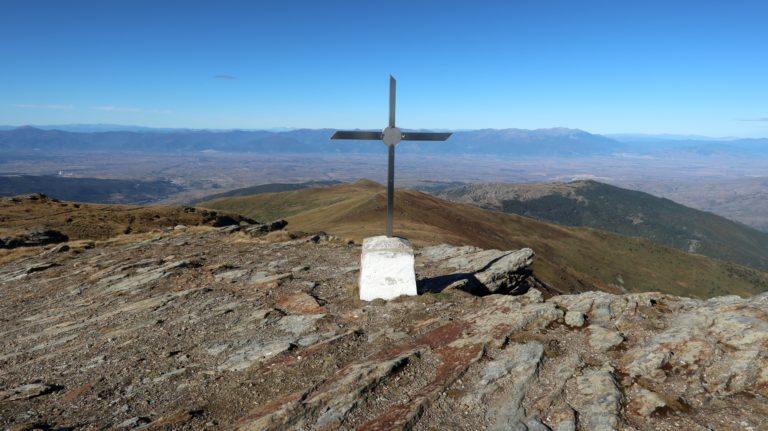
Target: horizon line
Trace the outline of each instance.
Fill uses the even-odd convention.
[[[44,124],[0,125],[0,129],[7,129],[32,128],[64,131],[56,127],[101,127],[105,130],[85,132],[69,132],[73,133],[94,133],[116,131],[132,131],[130,130],[110,130],[109,127],[142,129],[164,131],[197,131],[206,132],[263,131],[276,133],[303,130],[340,130],[345,128],[329,127],[296,127],[280,126],[256,128],[205,128],[183,127],[157,127],[132,124],[100,123],[71,123],[67,124]],[[725,140],[752,139],[766,139],[768,136],[758,137],[728,136],[713,136],[694,133],[673,133],[661,132],[657,133],[641,132],[620,132],[604,133],[592,132],[584,129],[561,126],[534,128],[504,127],[460,128],[455,129],[445,128],[420,128],[416,129],[404,128],[404,130],[420,131],[425,130],[457,132],[465,132],[489,130],[520,130],[529,131],[552,130],[567,130],[578,131],[600,136],[630,137],[665,138],[672,140],[698,139]],[[353,128],[349,130],[381,130],[378,128]]]

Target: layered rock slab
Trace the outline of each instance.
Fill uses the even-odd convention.
[[[442,284],[449,283],[451,287],[457,287],[477,294],[516,294],[523,293],[531,286],[530,279],[530,270],[535,254],[530,248],[504,251],[498,250],[485,250],[470,246],[455,247],[445,244],[423,248],[420,253],[426,260],[434,262],[447,271],[453,272]],[[437,290],[447,286],[441,286],[440,280],[427,280],[425,290]]]
[[[127,242],[99,244],[93,249],[36,255],[0,267],[4,293],[0,301],[0,427],[191,429],[441,429],[618,430],[759,429],[767,428],[765,359],[768,294],[750,298],[724,297],[705,301],[657,294],[613,295],[599,292],[549,297],[532,288],[520,296],[494,294],[478,297],[450,289],[387,301],[358,301],[356,264],[361,248],[315,235],[278,242],[235,231],[181,229]],[[496,258],[515,255],[515,251],[487,252],[470,247],[445,248],[416,253],[416,270],[433,278],[481,270]],[[524,265],[512,274],[531,269]]]

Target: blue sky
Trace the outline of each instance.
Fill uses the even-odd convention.
[[[0,70],[0,125],[91,123],[131,124],[155,127],[240,128],[296,127],[377,128],[385,126],[389,73],[398,78],[398,122],[401,127],[453,129],[574,127],[597,133],[663,133],[753,137],[768,136],[768,2],[762,1],[407,1],[118,1],[76,1],[4,0],[0,5],[0,37],[3,61]]]

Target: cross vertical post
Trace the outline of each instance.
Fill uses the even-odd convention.
[[[395,148],[402,140],[429,141],[444,141],[450,137],[452,133],[408,132],[403,132],[396,125],[396,80],[390,74],[388,126],[381,131],[336,131],[330,139],[363,140],[381,140],[388,148],[386,236],[380,235],[363,239],[360,266],[359,293],[360,299],[366,301],[381,299],[389,300],[402,295],[414,296],[418,294],[416,282],[414,250],[410,242],[405,238],[394,236],[393,228],[395,191],[394,186]]]
[[[386,236],[390,238],[394,236],[393,229],[394,207],[394,176],[395,148],[402,140],[421,141],[444,141],[450,137],[452,133],[408,132],[402,132],[396,125],[396,81],[394,77],[390,75],[389,102],[389,111],[388,126],[380,132],[364,131],[336,131],[330,139],[337,140],[382,140],[388,147],[387,203]]]
[[[393,237],[394,190],[394,170],[395,148],[394,146],[388,146],[388,169],[387,192],[387,213],[386,236],[389,237]]]
[[[396,81],[394,77],[390,74],[390,82],[389,105],[389,119],[388,126],[393,128],[395,127],[396,113]]]

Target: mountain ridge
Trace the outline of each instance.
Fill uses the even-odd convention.
[[[91,132],[87,133],[37,129],[33,127],[23,127],[9,130],[0,130],[0,147],[8,151],[28,151],[32,149],[56,151],[202,151],[207,150],[224,151],[279,152],[357,152],[361,153],[382,152],[382,148],[359,142],[335,142],[329,147],[330,137],[335,129],[298,129],[286,131],[268,131],[224,130],[138,131],[132,130]],[[622,149],[622,144],[605,137],[576,129],[554,128],[533,130],[515,129],[488,129],[454,132],[449,145],[426,142],[412,142],[401,151],[417,153],[483,154],[552,155],[556,154],[573,155],[607,154]]]
[[[127,126],[111,130],[83,127],[70,127],[69,131],[23,126],[4,130],[0,127],[0,148],[6,151],[27,152],[34,150],[61,151],[137,151],[158,152],[207,151],[285,153],[326,153],[330,152],[383,153],[384,149],[359,141],[335,141],[329,146],[329,140],[335,129],[311,129],[301,128],[285,130],[213,129],[156,129]],[[637,140],[617,139],[576,129],[555,127],[533,130],[512,128],[496,129],[456,130],[447,143],[411,142],[401,148],[400,152],[422,154],[467,154],[512,155],[520,157],[544,157],[548,156],[573,157],[630,154],[651,154],[701,157],[723,155],[742,157],[768,157],[768,138],[683,140],[650,138]]]
[[[570,228],[512,214],[486,210],[468,204],[454,203],[420,192],[397,189],[395,201],[395,233],[408,238],[418,246],[446,243],[456,245],[472,245],[483,248],[508,249],[530,247],[538,254],[534,269],[547,284],[560,286],[569,292],[597,289],[612,292],[664,289],[669,293],[699,296],[712,296],[725,286],[748,295],[768,289],[768,273],[751,268],[698,255],[693,255],[639,238],[624,237],[610,232],[584,228]],[[332,187],[222,199],[198,203],[202,207],[242,214],[257,220],[286,219],[294,229],[305,231],[323,231],[360,241],[364,237],[382,234],[386,202],[386,188],[372,181],[366,180]]]
[[[469,184],[440,191],[436,195],[454,201],[475,204],[481,207],[517,214],[569,226],[589,227],[606,230],[629,236],[637,236],[680,249],[756,267],[764,270],[768,269],[768,234],[735,221],[730,220],[709,212],[697,210],[660,197],[591,180],[583,180],[566,183],[525,183],[515,184],[493,183]]]

